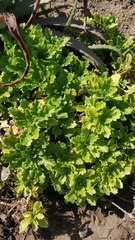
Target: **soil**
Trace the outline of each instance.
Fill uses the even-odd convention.
[[[47,188],[44,193],[40,197],[41,202],[42,200],[45,216],[48,221],[49,227],[45,229],[40,229],[35,233],[29,228],[23,233],[19,234],[19,223],[21,219],[21,214],[25,209],[25,205],[21,202],[15,198],[13,198],[11,189],[12,189],[11,183],[7,183],[6,187],[6,191],[3,190],[0,205],[0,240],[69,240],[79,240],[83,239],[90,240],[135,240],[135,189],[130,187],[132,177],[128,180],[129,184],[125,184],[124,188],[116,195],[112,195],[108,197],[105,197],[105,201],[98,201],[97,206],[93,207],[87,204],[83,207],[78,207],[72,203],[65,204],[64,197],[55,192],[52,187]],[[117,207],[113,205],[117,203]]]
[[[112,195],[105,198],[105,201],[98,201],[97,206],[93,207],[87,204],[83,207],[78,207],[72,204],[65,204],[63,195],[62,197],[50,187],[40,196],[40,200],[42,201],[45,215],[48,221],[49,227],[46,229],[40,229],[35,234],[29,227],[24,233],[20,234],[18,228],[21,217],[21,212],[24,212],[25,206],[19,200],[13,197],[12,190],[13,187],[11,182],[7,182],[5,190],[1,190],[0,211],[0,240],[53,240],[78,240],[82,239],[91,240],[135,240],[135,187],[133,184],[133,178],[129,176],[128,183],[125,184],[123,189],[116,195]],[[130,35],[135,36],[135,1],[125,0],[107,0],[97,0],[93,1],[88,1],[88,8],[90,12],[98,12],[104,15],[110,13],[116,15],[119,20],[119,29],[126,35]],[[60,11],[55,12],[55,15],[65,16],[69,16],[72,7],[67,7],[67,6],[60,9]],[[73,0],[63,1],[53,1],[51,5],[60,4],[73,4]],[[76,18],[79,18],[83,16],[83,8],[79,8],[76,13]],[[79,1],[78,7],[82,7],[82,2]]]
[[[116,15],[119,21],[119,28],[124,34],[124,35],[128,36],[130,35],[135,36],[135,0],[88,0],[88,11],[91,13],[97,12],[104,16],[108,14]],[[60,7],[60,11],[55,12],[55,16],[57,16],[57,14],[62,17],[67,16],[65,17],[69,17],[69,15],[72,9],[72,7],[74,0],[56,0],[58,1],[53,0],[51,4],[53,6],[63,5],[65,7],[61,8]],[[75,17],[77,19],[81,19],[79,18],[83,17],[84,10],[83,9],[83,2],[84,1],[80,0],[78,4],[78,8],[76,12]],[[70,5],[72,6],[68,6],[68,4]]]

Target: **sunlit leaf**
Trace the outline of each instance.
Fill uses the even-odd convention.
[[[21,233],[26,230],[27,227],[31,224],[32,220],[31,218],[26,218],[22,220],[19,227],[19,233]]]

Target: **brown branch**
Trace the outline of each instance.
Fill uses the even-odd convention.
[[[20,78],[12,82],[3,84],[0,84],[0,88],[8,86],[11,86],[18,83],[22,80],[23,80],[23,79],[27,73],[29,69],[30,63],[30,57],[25,45],[25,44],[22,38],[18,28],[16,18],[14,14],[3,14],[4,19],[6,24],[7,25],[9,30],[11,34],[17,42],[21,49],[24,55],[26,63],[26,66],[24,72]]]
[[[40,2],[40,0],[36,0],[34,6],[32,13],[30,17],[25,25],[24,29],[28,28],[32,22],[35,17],[35,15],[39,6]]]
[[[118,205],[112,201],[107,198],[105,198],[106,200],[110,202],[110,203],[116,207],[121,211],[127,216],[134,221],[135,221],[135,217],[130,213],[129,213]]]

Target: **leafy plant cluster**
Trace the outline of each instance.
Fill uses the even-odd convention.
[[[11,172],[11,177],[15,184],[14,192],[16,196],[24,196],[30,204],[31,211],[28,211],[24,216],[26,221],[22,222],[20,232],[32,222],[33,229],[37,231],[37,226],[47,226],[40,211],[41,205],[38,201],[32,205],[31,199],[37,199],[40,194],[45,190],[47,186],[52,185],[60,194],[64,194],[66,202],[76,203],[78,205],[83,205],[87,202],[95,206],[98,199],[102,199],[104,195],[116,194],[119,188],[123,188],[123,182],[128,174],[130,174],[135,163],[135,88],[134,69],[135,52],[133,45],[133,39],[130,37],[126,38],[117,30],[116,19],[110,16],[102,18],[97,14],[90,20],[97,26],[103,29],[105,35],[110,45],[115,46],[122,52],[122,63],[120,56],[115,52],[111,51],[110,56],[110,66],[102,73],[90,65],[90,60],[76,55],[66,47],[70,37],[57,38],[47,27],[44,31],[40,25],[31,26],[25,32],[21,32],[26,43],[31,57],[31,64],[29,72],[23,81],[16,85],[0,89],[0,100],[1,108],[0,112],[1,120],[1,144],[0,146],[2,153],[1,161],[8,165]],[[23,66],[25,66],[22,53],[9,34],[2,34],[1,39],[4,43],[4,52],[1,48],[0,63],[1,74],[0,79],[1,83],[7,82],[8,79],[14,80],[21,75]],[[106,55],[103,48],[103,54],[100,49],[99,54],[103,61]]]

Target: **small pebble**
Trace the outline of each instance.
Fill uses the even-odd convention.
[[[85,230],[79,231],[79,234],[82,239],[83,238],[87,237],[89,234],[89,229],[87,228],[83,229]]]

